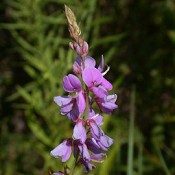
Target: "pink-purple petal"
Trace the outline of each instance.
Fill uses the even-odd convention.
[[[88,119],[91,119],[95,114],[94,110],[91,108],[90,107],[88,114]]]
[[[115,109],[118,107],[115,103],[107,102],[103,103],[101,103],[100,106],[100,110],[101,108],[102,112],[109,114]]]
[[[51,151],[51,155],[55,157],[56,158],[61,157],[62,161],[62,162],[66,162],[70,157],[71,153],[71,141],[72,140],[68,139],[64,141],[59,145]]]
[[[89,172],[96,167],[96,166],[92,164],[89,162],[87,162],[82,159],[81,162],[85,167],[85,173],[88,173]]]
[[[79,79],[74,75],[73,74],[69,74],[69,75],[64,77],[63,82],[63,87],[65,91],[69,92],[80,91],[81,89],[81,83]]]
[[[77,102],[78,108],[80,113],[83,113],[86,107],[86,104],[84,96],[82,91],[80,92],[79,93],[77,98]]]
[[[113,139],[106,135],[104,135],[100,137],[100,141],[103,146],[107,148],[109,148],[113,143]]]
[[[80,115],[77,104],[75,104],[70,112],[66,114],[69,119],[75,121],[79,118]]]
[[[82,70],[82,61],[81,57],[77,57],[74,62],[73,67],[73,69],[74,73],[79,74],[81,74]]]
[[[99,115],[95,115],[90,119],[93,119],[98,126],[101,126],[103,123],[103,116]]]
[[[99,139],[102,134],[102,130],[100,128],[95,122],[91,121],[90,124],[90,131],[93,138],[98,139]]]
[[[108,148],[103,145],[100,141],[97,141],[97,143],[102,150],[104,151],[108,151]]]
[[[95,59],[91,58],[93,57],[87,56],[85,59],[85,68],[91,67],[95,67],[96,63]]]
[[[108,94],[106,89],[102,86],[97,86],[99,87],[92,87],[91,89],[95,96],[101,98],[105,98],[103,97],[107,96],[107,94]]]
[[[78,140],[82,143],[84,143],[86,139],[86,130],[83,125],[83,121],[80,119],[79,119],[76,124],[73,131],[73,138],[74,140]]]
[[[107,157],[105,153],[100,153],[98,154],[92,154],[91,156],[91,160],[95,162],[101,163],[105,160],[103,159]]]
[[[97,125],[100,126],[103,124],[103,116],[99,115],[100,114],[95,114],[95,113],[93,109],[90,109],[88,115],[88,120],[94,120]]]
[[[98,69],[92,67],[90,68],[91,67],[84,69],[83,73],[82,74],[83,81],[84,81],[86,85],[90,88],[94,86],[99,85],[101,82],[103,77],[101,73],[100,73]]]
[[[100,65],[99,64],[98,69],[101,73],[103,71],[104,65],[104,58],[102,54]]]
[[[57,96],[55,97],[54,98],[54,102],[58,105],[60,106],[68,104],[71,102],[72,98],[67,96]]]
[[[73,92],[74,90],[74,89],[71,84],[69,80],[69,77],[67,76],[66,75],[63,79],[63,87],[65,91],[69,92]]]
[[[95,141],[94,143],[94,140],[90,138],[89,138],[86,140],[86,144],[89,150],[96,154],[102,153],[101,152],[101,151],[99,147]]]
[[[103,77],[102,80],[101,85],[108,90],[111,90],[112,88],[112,84],[107,80]]]
[[[70,104],[62,105],[62,106],[60,111],[62,115],[65,115],[71,111],[73,107],[73,103],[68,103]]]
[[[78,145],[80,152],[81,158],[86,162],[90,162],[90,155],[87,147],[86,144],[82,143],[84,144]]]
[[[96,63],[96,62],[92,57],[88,56],[85,57],[84,65],[83,66],[82,59],[81,57],[77,57],[75,60],[73,65],[73,69],[74,73],[79,74],[81,74],[85,68],[91,67],[95,67]]]

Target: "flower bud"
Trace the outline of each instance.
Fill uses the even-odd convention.
[[[72,43],[72,42],[69,43],[69,47],[73,50],[77,52],[76,53],[80,56],[86,56],[88,53],[88,43],[84,41],[82,45],[83,46],[81,46],[75,42]]]

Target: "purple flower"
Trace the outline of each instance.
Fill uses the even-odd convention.
[[[84,126],[83,125],[83,120],[82,119],[78,119],[74,128],[73,133],[73,137],[72,135],[73,140],[78,140],[81,144],[85,143],[87,137],[86,134],[86,130]]]
[[[108,94],[107,90],[102,86],[100,85],[97,87],[93,87],[92,90],[95,96],[99,98],[103,98],[107,96]]]
[[[93,68],[93,67],[95,68],[96,63],[95,59],[89,56],[87,56],[86,55],[85,60],[82,60],[82,59],[80,56],[76,58],[73,65],[73,70],[75,74],[82,74],[82,73],[84,69],[89,67]],[[99,67],[98,65],[98,69],[101,73],[103,71],[104,67],[104,59],[103,54],[101,60]],[[84,61],[84,63],[82,62]]]
[[[88,114],[88,118],[87,123],[92,120],[95,121],[98,126],[101,126],[103,123],[103,117],[101,115],[97,114],[96,115],[93,109],[90,109]]]
[[[92,87],[100,85],[102,81],[103,76],[102,76],[101,72],[97,69],[93,67],[87,67],[89,68],[85,68],[82,74],[82,76],[83,80],[87,87],[91,89]]]
[[[112,84],[104,78],[101,72],[97,69],[93,67],[89,68],[91,67],[84,69],[83,74],[82,72],[82,77],[84,82],[89,89],[93,92],[94,92],[94,89],[92,88],[97,87],[100,85],[106,89],[107,90],[111,90],[112,88]]]
[[[70,158],[72,146],[72,142],[71,139],[68,139],[64,141],[51,151],[51,155],[56,158],[60,157],[62,160],[62,162],[65,162]]]
[[[102,153],[101,149],[99,147],[96,143],[97,142],[94,142],[92,138],[87,138],[86,143],[87,146],[90,151],[95,154],[99,154]]]
[[[108,136],[104,134],[104,133],[101,129],[95,122],[96,121],[91,120],[90,122],[89,120],[90,131],[93,138],[92,139],[94,142],[95,143],[103,150],[107,151],[109,148],[113,143],[113,139],[112,139]]]
[[[90,163],[91,162],[87,162],[83,159],[80,159],[80,161],[85,167],[85,172],[88,173],[89,172],[96,167],[96,166]]]
[[[103,97],[103,98],[96,97],[95,100],[102,112],[109,114],[115,109],[118,107],[115,103],[117,99],[117,95],[115,94],[111,94],[113,95],[108,95]]]
[[[79,144],[78,146],[80,153],[80,157],[85,161],[83,162],[89,163],[90,161],[90,154],[88,150],[87,146],[84,142],[84,144]]]
[[[72,138],[73,138],[75,145],[75,147],[74,154],[76,158],[77,151],[78,153],[77,149],[79,149],[80,155],[85,161],[90,161],[90,155],[88,151],[87,147],[85,143],[87,137],[86,132],[86,130],[83,125],[83,121],[82,119],[78,119],[78,121],[77,121],[75,126],[74,129]]]
[[[103,158],[104,157],[107,155],[104,152],[103,154],[99,146],[99,145],[96,144],[91,138],[87,138],[86,133],[86,131],[83,125],[83,120],[79,119],[76,124],[74,128],[73,136],[74,144],[74,156],[76,157],[79,149],[80,159],[81,157],[81,162],[85,167],[87,172],[91,170],[91,169],[95,167],[95,166],[90,163],[91,159],[92,161],[101,162]],[[89,150],[94,154],[90,154],[88,150]]]
[[[74,75],[73,74],[69,74],[69,75],[64,77],[63,80],[63,87],[66,92],[76,92],[74,91],[79,92],[83,89],[82,88],[81,83],[79,79]]]
[[[91,164],[90,162],[92,161],[102,163],[100,162],[104,162],[103,161],[106,156],[106,155],[107,154],[103,153],[102,152],[98,145],[93,142],[91,138],[87,138],[86,143],[88,150],[90,150],[92,153],[88,155],[88,160],[86,155],[85,157],[83,156],[82,155],[80,160],[81,162],[85,167],[85,172],[89,172],[90,171],[94,168],[95,168],[95,165]]]
[[[106,80],[103,76],[107,73],[109,69],[103,73],[102,72],[104,68],[104,60],[103,55],[100,63],[100,66],[99,64],[98,69],[95,68],[96,62],[92,57],[88,56],[86,56],[83,64],[83,61],[81,57],[77,57],[73,65],[73,69],[74,73],[78,74],[82,74],[84,69],[89,68],[93,68],[93,69],[85,71],[84,75],[84,79],[82,80],[84,80],[85,84],[89,87],[93,86],[92,85],[93,80],[97,81],[96,84],[98,83],[105,87],[107,90],[111,90],[112,88],[112,87],[111,83]],[[101,79],[101,81],[100,83],[96,80],[99,79]],[[91,78],[93,79],[87,79],[92,77],[89,75],[91,75],[95,75]],[[92,82],[88,83],[90,81]],[[86,83],[85,81],[87,81]],[[95,69],[97,70],[94,70]]]
[[[97,154],[91,154],[91,160],[95,162],[101,163],[105,160],[103,159],[107,157],[105,153],[101,153]]]
[[[96,62],[92,57],[88,56],[86,56],[84,62],[84,63],[83,65],[82,58],[81,57],[77,57],[74,62],[73,66],[73,70],[75,74],[82,74],[83,70],[86,68],[91,67],[95,67],[96,63]]]
[[[69,74],[69,75],[64,77],[63,82],[63,87],[66,92],[73,93],[74,91],[75,95],[64,96],[60,96],[54,97],[54,101],[61,107],[61,114],[63,115],[67,115],[70,120],[76,121],[84,111],[86,106],[85,100],[84,97],[84,93],[81,84],[80,80],[74,75],[73,74]]]

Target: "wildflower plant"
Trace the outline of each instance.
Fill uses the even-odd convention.
[[[103,116],[95,111],[94,104],[99,108],[101,112],[109,114],[118,107],[115,103],[117,99],[117,94],[109,94],[109,91],[112,90],[112,85],[104,76],[109,70],[109,66],[104,70],[105,65],[104,61],[104,57],[102,55],[100,64],[97,67],[95,59],[88,55],[88,43],[82,38],[80,29],[77,24],[75,16],[71,9],[65,5],[65,11],[68,23],[69,28],[70,36],[72,40],[69,44],[69,47],[76,52],[77,56],[74,61],[73,66],[73,73],[66,75],[63,79],[63,89],[67,92],[68,96],[58,96],[54,97],[54,101],[57,105],[61,107],[60,111],[62,115],[65,115],[74,124],[73,133],[71,137],[64,140],[64,141],[51,151],[51,155],[56,158],[61,158],[62,162],[68,161],[72,153],[75,159],[75,166],[79,165],[83,165],[86,173],[90,172],[95,166],[92,162],[97,162],[101,163],[107,157],[106,153],[113,143],[113,139],[106,135],[101,128],[101,125],[103,125]],[[64,167],[64,172],[51,173],[57,175],[66,175],[73,174],[74,168],[71,170],[68,166]]]

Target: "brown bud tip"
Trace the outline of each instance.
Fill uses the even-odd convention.
[[[69,27],[69,31],[72,38],[76,40],[76,37],[77,39],[79,35],[80,37],[81,31],[76,21],[76,18],[73,12],[69,7],[65,5],[65,12]]]

